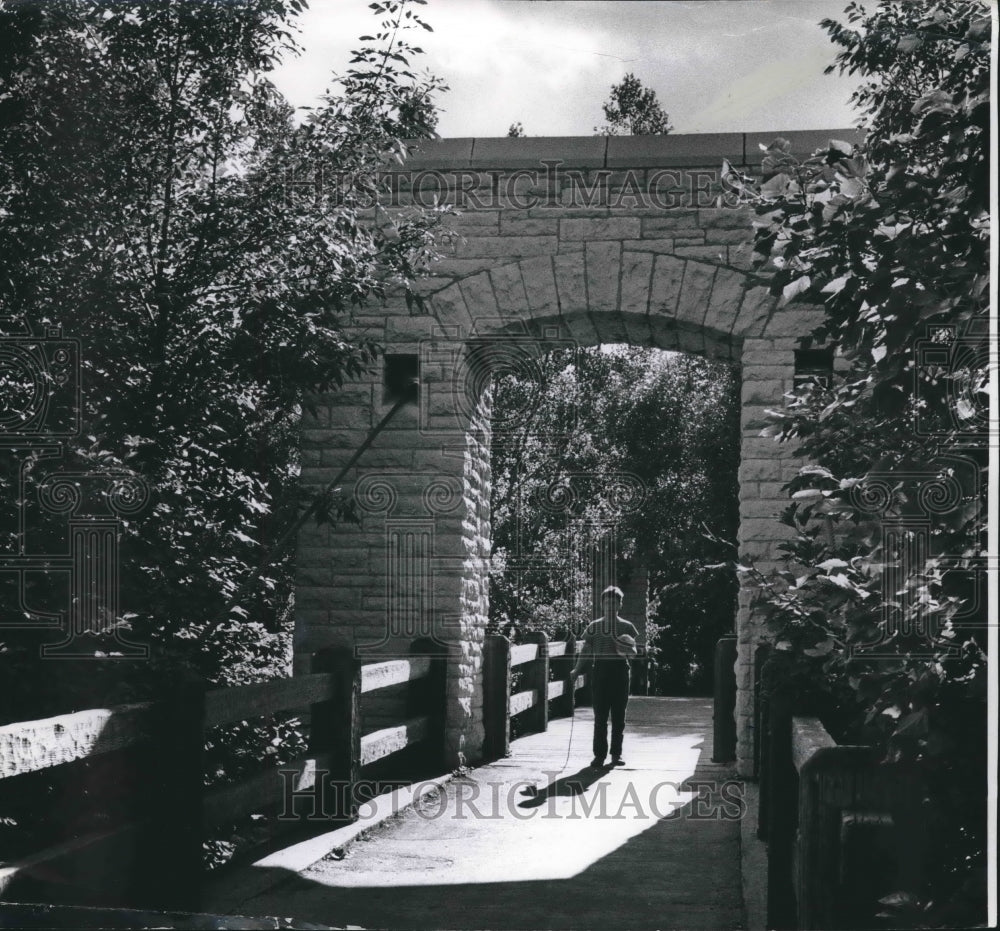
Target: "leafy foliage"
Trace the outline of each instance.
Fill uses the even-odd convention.
[[[661,135],[669,133],[673,128],[669,121],[669,117],[657,100],[656,92],[650,88],[646,88],[633,73],[627,73],[620,83],[612,86],[609,99],[602,106],[607,123],[600,129],[595,128],[595,132],[605,135]]]
[[[796,158],[786,140],[776,140],[767,151],[760,180],[729,173],[730,182],[757,206],[755,247],[760,263],[774,270],[772,290],[786,299],[822,303],[826,319],[812,337],[837,350],[841,363],[831,384],[811,384],[774,417],[774,428],[814,461],[794,482],[786,520],[798,534],[788,548],[789,571],[762,579],[784,673],[825,693],[828,706],[841,711],[843,735],[874,743],[885,752],[886,765],[917,768],[925,783],[927,831],[942,865],[915,894],[936,904],[921,920],[930,922],[970,875],[974,885],[983,879],[986,716],[985,513],[988,357],[988,264],[989,14],[980,3],[924,0],[906,4],[883,3],[870,15],[855,3],[847,8],[848,25],[823,23],[840,50],[835,66],[867,77],[854,97],[865,119],[866,141],[860,148],[835,140],[809,158]]]
[[[651,644],[658,637],[658,688],[674,692],[706,689],[710,681],[711,658],[716,638],[731,631],[736,581],[725,562],[732,554],[736,530],[735,474],[738,454],[735,375],[723,366],[676,354],[617,347],[550,354],[530,376],[507,376],[496,384],[494,422],[504,425],[494,436],[492,504],[494,537],[491,622],[510,633],[539,628],[552,633],[578,630],[591,619],[591,549],[614,531],[620,580],[641,567],[649,571],[654,607],[647,624]],[[641,625],[643,606],[625,605],[623,614]]]
[[[397,108],[397,116],[399,123],[398,134],[402,139],[437,138],[436,128],[439,120],[438,111],[429,94],[415,91],[404,96]]]
[[[332,392],[367,369],[380,348],[348,333],[354,311],[392,288],[408,289],[433,257],[436,212],[372,210],[377,173],[406,153],[402,140],[419,123],[430,133],[438,81],[413,74],[407,29],[431,29],[415,12],[423,0],[371,3],[381,22],[323,100],[300,124],[267,77],[281,56],[296,51],[292,26],[303,0],[54,0],[0,3],[0,120],[0,308],[24,328],[59,326],[82,344],[82,431],[68,442],[58,469],[97,478],[115,471],[134,475],[150,491],[147,508],[123,521],[120,602],[126,613],[80,643],[98,656],[119,650],[110,628],[152,649],[147,663],[60,662],[58,677],[40,675],[39,646],[64,634],[38,625],[2,631],[5,722],[159,694],[185,669],[220,687],[287,675],[290,667],[292,601],[289,528],[299,508],[297,424],[310,394]],[[262,759],[258,737],[275,729],[262,723],[213,738],[210,758],[234,779],[243,758]],[[23,450],[5,459],[0,494],[13,503],[22,463],[30,478],[52,470],[51,453]],[[33,609],[65,610],[66,587],[53,572],[35,572],[25,595]],[[0,525],[5,552],[17,551],[18,514],[11,508]]]
[[[509,127],[507,133],[507,137],[514,138],[522,138],[526,136],[522,123],[519,121],[514,121]]]
[[[211,681],[244,681],[249,669],[232,670],[232,641],[272,664],[266,644],[287,616],[287,552],[268,552],[297,508],[296,421],[305,393],[330,391],[367,368],[378,348],[345,335],[352,310],[420,274],[433,253],[433,216],[421,212],[369,218],[373,177],[385,160],[402,154],[400,112],[416,98],[426,101],[438,82],[417,82],[406,61],[413,50],[396,35],[402,24],[423,25],[408,3],[375,4],[386,17],[376,47],[357,50],[338,96],[330,94],[299,128],[266,76],[282,52],[294,48],[288,21],[302,4],[283,0],[106,3],[62,0],[48,4],[9,5],[3,9],[4,29],[15,37],[3,59],[5,136],[0,158],[1,303],[35,327],[57,324],[83,343],[84,430],[69,452],[74,466],[98,472],[116,468],[138,474],[152,491],[148,510],[126,524],[122,603],[129,608],[131,638],[187,653]],[[42,636],[25,637],[30,652]]]

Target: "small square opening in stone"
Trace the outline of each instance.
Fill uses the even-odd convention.
[[[393,404],[403,398],[416,398],[419,381],[419,360],[417,354],[387,354],[384,358],[383,403]]]
[[[833,353],[832,348],[812,348],[795,350],[795,363],[793,384],[796,388],[811,382],[815,382],[827,388],[831,383],[833,371]]]

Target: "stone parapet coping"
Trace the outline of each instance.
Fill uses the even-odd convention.
[[[744,167],[759,165],[763,155],[760,145],[766,146],[778,136],[791,140],[793,153],[800,157],[828,144],[831,138],[859,144],[863,139],[863,132],[853,128],[727,133],[670,134],[662,136],[579,136],[451,138],[407,142],[410,153],[404,164],[405,169],[487,169],[502,170],[543,167],[546,160],[560,162],[560,167],[617,169],[661,167],[718,167],[724,158],[734,165]]]

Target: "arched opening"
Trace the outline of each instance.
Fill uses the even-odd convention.
[[[736,631],[737,580],[734,568],[739,517],[737,470],[739,459],[739,372],[734,363],[621,343],[585,347],[569,344],[532,358],[497,357],[492,388],[490,628],[518,642],[540,630],[556,641],[579,636],[586,623],[601,614],[600,591],[612,584],[626,591],[621,613],[639,629],[639,655],[633,664],[632,694],[711,696],[716,641]]]

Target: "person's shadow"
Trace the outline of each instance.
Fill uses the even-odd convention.
[[[528,797],[518,803],[518,808],[534,808],[542,806],[548,799],[558,796],[568,797],[582,795],[586,789],[595,783],[604,775],[613,768],[609,765],[594,766],[588,765],[574,774],[559,778],[542,788],[530,786],[522,790],[522,794]]]

